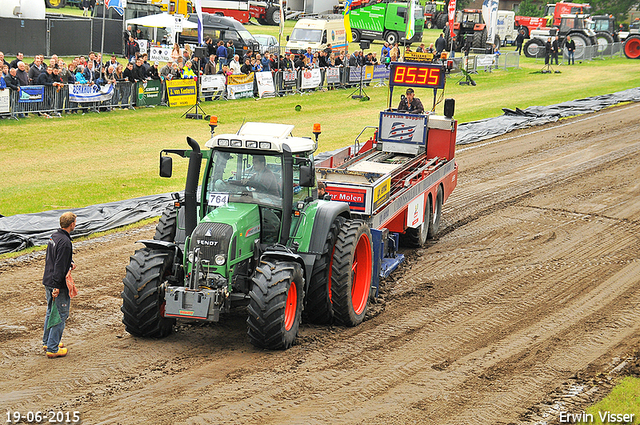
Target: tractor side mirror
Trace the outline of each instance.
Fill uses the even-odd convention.
[[[170,178],[172,175],[172,157],[168,156],[160,156],[160,177]]]
[[[314,180],[315,174],[314,165],[312,164],[310,165],[301,165],[300,170],[299,183],[301,187],[314,187]]]

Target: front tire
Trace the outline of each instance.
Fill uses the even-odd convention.
[[[368,303],[373,274],[372,240],[369,227],[362,220],[347,220],[342,225],[335,245],[331,276],[331,287],[334,319],[339,324],[347,326],[355,326],[360,324],[364,319],[368,307]]]
[[[528,40],[523,47],[524,53],[527,58],[535,58],[544,57],[545,49],[543,43],[538,39],[533,38]]]
[[[596,34],[597,46],[598,44],[597,50],[599,54],[603,55],[607,55],[611,54],[612,46],[614,42],[613,37],[609,33],[605,32],[598,32]]]
[[[398,34],[394,31],[388,31],[384,36],[385,41],[389,43],[391,45],[396,45],[394,44],[398,42]]]
[[[351,31],[352,35],[352,42],[359,42],[361,38],[360,32],[356,29],[352,29]]]
[[[345,220],[343,217],[337,217],[332,224],[327,235],[321,256],[315,263],[313,269],[305,301],[305,308],[303,312],[303,319],[305,323],[307,322],[315,324],[326,324],[331,323],[333,316],[333,312],[331,288],[331,282],[334,248],[337,238],[340,229]]]
[[[273,350],[290,348],[298,333],[303,306],[304,288],[304,278],[300,264],[289,262],[274,262],[262,261],[260,265],[256,270],[252,288],[249,294],[250,298],[247,322],[249,339],[254,346]]]
[[[171,270],[171,253],[145,248],[136,251],[130,258],[130,263],[126,268],[126,274],[123,280],[124,288],[121,294],[123,301],[121,309],[123,313],[123,321],[127,331],[134,336],[160,338],[170,334],[176,319],[164,318],[164,311],[165,301],[162,286]]]

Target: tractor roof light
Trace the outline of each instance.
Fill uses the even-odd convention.
[[[313,126],[313,133],[315,136],[315,140],[317,145],[318,139],[318,137],[321,133],[321,125],[318,123],[314,123]]]

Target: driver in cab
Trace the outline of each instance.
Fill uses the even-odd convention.
[[[265,157],[262,155],[253,155],[253,168],[254,174],[250,178],[242,180],[242,184],[254,187],[259,190],[278,195],[279,193],[279,186],[276,177],[270,169],[266,165]]]
[[[422,103],[419,98],[416,98],[414,91],[411,87],[406,90],[406,97],[402,96],[400,103],[397,109],[399,113],[400,112],[408,112],[414,114],[420,114],[424,113],[424,108]]]

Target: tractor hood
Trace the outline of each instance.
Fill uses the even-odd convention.
[[[227,264],[250,253],[255,239],[260,238],[260,218],[258,205],[237,203],[219,207],[208,213],[196,227],[191,237],[191,251],[199,247],[203,258],[209,259],[213,262],[215,256],[220,254],[225,256]]]

